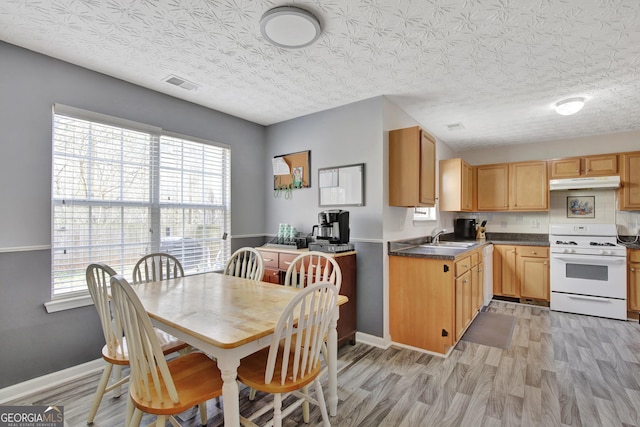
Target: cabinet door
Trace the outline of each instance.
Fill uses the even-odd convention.
[[[549,210],[549,191],[547,173],[547,164],[543,161],[515,163],[510,164],[509,177],[510,186],[509,203],[509,209],[523,211]]]
[[[640,210],[640,152],[634,152],[632,153],[626,153],[622,154],[622,184],[620,202],[620,210]]]
[[[462,169],[461,204],[461,210],[466,211],[473,211],[473,179],[474,175],[473,168],[465,162],[462,162]]]
[[[633,263],[629,265],[628,276],[628,310],[631,311],[640,312],[640,263]]]
[[[436,177],[435,173],[436,169],[435,165],[436,155],[436,145],[434,140],[425,132],[421,130],[420,165],[420,197],[419,204],[425,206],[435,206],[435,193]]]
[[[477,205],[478,211],[504,211],[508,210],[508,164],[500,164],[496,165],[489,165],[479,166],[476,168],[477,178],[476,187],[477,185]]]
[[[467,271],[466,273],[455,279],[455,318],[456,340],[459,340],[468,324],[470,323],[472,315],[471,314],[471,302],[472,298],[471,279],[471,271]]]
[[[445,354],[454,343],[455,335],[454,323],[455,287],[452,263],[435,260],[397,256],[389,256],[389,331],[393,341],[419,348]]]
[[[498,295],[514,297],[520,297],[516,272],[516,246],[506,245],[494,245],[494,294]]]
[[[518,268],[518,273],[520,284],[520,296],[524,298],[530,298],[540,300],[549,301],[549,262],[547,258],[529,257],[519,257]]]
[[[587,176],[606,176],[618,174],[617,154],[608,154],[610,155],[590,156],[584,158],[583,174]]]
[[[575,157],[577,158],[555,159],[550,161],[550,169],[551,179],[566,178],[570,178],[579,177],[581,174],[581,158]]]
[[[435,140],[417,126],[403,129],[394,130],[389,132],[389,205],[405,207],[428,206],[435,206]]]
[[[628,250],[628,259],[629,263],[628,270],[628,310],[631,311],[640,312],[640,250]]]
[[[479,285],[480,287],[479,272],[479,266],[477,265],[471,269],[471,318],[473,318],[473,315],[478,311],[479,307],[478,303],[480,290]]]
[[[475,302],[476,311],[480,310],[484,303],[484,285],[485,287],[484,278],[484,264],[482,261],[478,266],[478,270],[477,291],[478,289],[476,304]]]

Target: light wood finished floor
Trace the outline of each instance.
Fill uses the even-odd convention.
[[[640,426],[640,325],[636,323],[554,312],[545,308],[493,301],[486,310],[515,316],[517,320],[510,348],[506,350],[461,341],[447,359],[395,347],[384,350],[362,344],[343,347],[339,352],[339,398],[338,415],[332,419],[332,426],[634,426]],[[71,427],[84,425],[99,373],[61,387],[16,401],[11,404],[47,404],[64,405],[66,424]],[[94,423],[96,427],[123,426],[125,399],[114,399],[108,396],[103,402]],[[260,394],[252,404],[247,399],[247,388],[241,390],[241,412],[245,415],[271,398]],[[208,426],[223,425],[221,401],[208,401],[209,418]],[[198,412],[194,409],[181,417],[184,426],[199,426]],[[286,419],[284,426],[303,425],[299,409],[293,416]],[[321,426],[320,412],[312,407],[311,426]],[[142,422],[151,422],[154,418],[147,416]]]

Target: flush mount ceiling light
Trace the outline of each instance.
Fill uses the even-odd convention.
[[[556,103],[555,108],[556,112],[561,115],[571,115],[576,113],[582,109],[585,102],[585,98],[579,97],[570,98],[560,101]]]
[[[286,48],[301,48],[310,45],[319,37],[321,32],[320,23],[316,16],[306,10],[295,7],[284,6],[274,8],[266,12],[262,17],[260,21],[260,26],[261,32],[266,39],[273,44],[279,47]]]

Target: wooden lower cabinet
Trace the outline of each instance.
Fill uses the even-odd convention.
[[[455,260],[443,260],[398,256],[389,256],[389,303],[389,321],[391,338],[395,342],[445,355],[456,343],[473,320],[482,304],[482,283],[479,278],[481,253],[477,252],[470,255],[466,254]]]
[[[337,324],[338,342],[339,346],[347,342],[355,345],[355,336],[357,329],[357,293],[356,252],[353,251],[335,254],[327,254],[334,258],[340,267],[342,274],[342,281],[340,294],[348,297],[349,301],[339,307],[340,316]],[[261,253],[265,267],[263,281],[278,284],[284,283],[285,274],[289,266],[295,257],[307,251],[306,249],[297,250],[293,249],[263,248],[255,248]]]
[[[628,262],[628,311],[637,313],[640,312],[640,250],[633,250],[629,249],[627,258]]]
[[[494,295],[505,296],[509,297],[534,299],[549,302],[549,247],[536,246],[494,245]]]

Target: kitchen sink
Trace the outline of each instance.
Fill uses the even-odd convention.
[[[441,242],[426,244],[420,246],[433,247],[440,247],[461,248],[468,248],[477,244],[476,242],[466,242],[444,241],[439,241]]]

